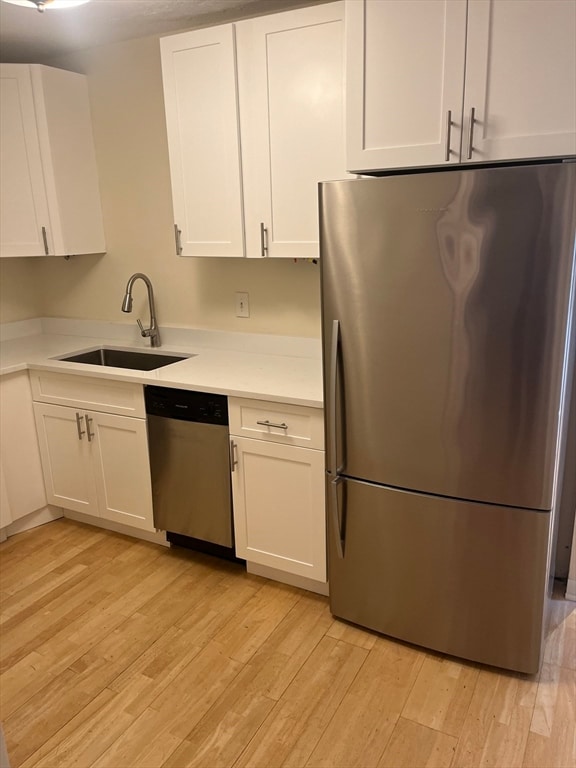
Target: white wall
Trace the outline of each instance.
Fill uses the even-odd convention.
[[[108,253],[104,256],[82,256],[70,258],[19,260],[5,268],[0,298],[2,322],[39,315],[130,322],[145,311],[143,284],[135,286],[135,313],[128,317],[119,311],[126,281],[134,271],[146,272],[154,284],[159,324],[315,337],[320,335],[319,266],[290,260],[184,259],[174,253],[173,222],[158,38],[147,38],[83,51],[49,63],[88,75]],[[238,320],[234,314],[234,291],[249,291],[251,318]]]

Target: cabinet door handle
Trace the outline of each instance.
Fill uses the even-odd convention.
[[[288,430],[288,425],[285,423],[274,423],[267,420],[257,420],[256,424],[264,426],[276,428],[286,430]]]
[[[237,448],[237,444],[232,440],[230,440],[230,459],[231,471],[234,472],[235,468],[238,464],[237,453],[236,454]]]
[[[261,256],[264,258],[268,256],[268,231],[263,222],[261,222],[260,227],[261,252]]]
[[[447,163],[450,159],[451,148],[450,150],[451,140],[452,114],[451,109],[447,111],[446,134],[446,143],[445,160]]]
[[[83,419],[82,415],[78,412],[76,412],[76,418],[78,437],[79,440],[82,440],[82,436],[86,433],[85,432],[82,428],[82,423]]]
[[[179,229],[177,224],[174,224],[174,228],[176,248],[176,254],[178,255],[182,255],[181,234],[181,230]]]
[[[95,433],[91,431],[91,422],[94,420],[87,414],[86,413],[85,418],[86,426],[88,441],[91,442],[95,435]]]
[[[469,132],[469,138],[467,155],[467,159],[471,159],[473,150],[473,140],[475,117],[475,109],[473,106],[470,111]]]
[[[42,226],[41,231],[42,231],[42,235],[45,255],[49,255],[49,251],[46,227]]]

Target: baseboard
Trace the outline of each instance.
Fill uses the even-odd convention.
[[[64,509],[64,516],[67,518],[128,536],[168,547],[169,543],[167,542],[165,532],[155,531],[147,531],[118,523],[97,517],[70,510]]]
[[[321,582],[305,577],[288,573],[281,570],[247,561],[246,566],[246,572],[310,591],[326,596],[329,594],[327,582]]]
[[[61,508],[49,505],[25,516],[11,523],[2,530],[4,534],[4,539],[58,519],[63,516],[63,512]]]

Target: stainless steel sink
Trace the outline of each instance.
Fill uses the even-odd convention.
[[[62,361],[146,371],[153,370],[186,359],[197,356],[195,355],[175,355],[152,352],[111,348],[99,348],[56,358]]]

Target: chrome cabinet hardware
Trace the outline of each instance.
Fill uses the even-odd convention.
[[[469,138],[467,155],[467,159],[471,159],[473,150],[473,140],[475,117],[475,109],[473,106],[470,111],[469,134]]]
[[[176,247],[176,251],[177,255],[182,255],[181,234],[181,230],[179,229],[177,224],[174,224],[175,239]]]
[[[46,227],[42,226],[42,229],[41,227],[43,242],[45,255],[49,255],[49,251]]]
[[[93,420],[88,414],[85,414],[85,418],[86,426],[88,441],[91,442],[95,435],[95,433],[91,431],[91,424]]]
[[[261,252],[261,256],[264,258],[268,256],[268,231],[263,222],[261,222],[260,227]]]
[[[445,161],[450,161],[450,155],[451,151],[450,147],[451,141],[452,116],[452,111],[448,109],[447,113],[446,134],[446,142]]]
[[[238,464],[237,453],[237,445],[234,440],[230,440],[230,459],[231,471],[234,472],[235,468]]]
[[[85,432],[82,428],[82,423],[83,419],[82,415],[78,412],[76,412],[76,418],[78,437],[79,440],[82,440],[82,436],[86,433]]]
[[[277,428],[287,430],[289,426],[285,423],[275,423],[271,422],[268,420],[257,420],[257,424],[263,426]]]

